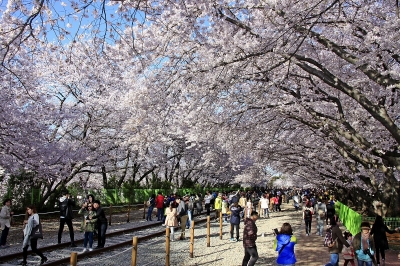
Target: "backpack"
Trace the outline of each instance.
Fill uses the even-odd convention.
[[[312,212],[308,209],[307,208],[304,212],[305,216],[304,214],[305,219],[311,219],[312,217]]]
[[[333,205],[327,205],[326,207],[327,211],[327,214],[330,215],[336,214],[335,213],[335,209]]]
[[[324,246],[327,247],[332,246],[330,245],[334,242],[332,238],[332,230],[333,229],[329,228],[326,230],[326,234],[324,240]]]
[[[183,204],[183,208],[180,209],[180,214],[179,212],[178,216],[183,217],[181,216],[187,215],[187,205],[185,204]]]

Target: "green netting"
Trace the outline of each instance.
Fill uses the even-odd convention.
[[[121,188],[118,189],[104,189],[104,192],[106,204],[111,204],[115,205],[117,204],[132,203],[130,204],[137,203],[141,203],[148,200],[151,195],[153,194],[157,195],[160,190],[164,196],[173,193],[174,191],[167,189],[143,189]],[[228,192],[232,190],[231,188],[219,188],[215,189],[205,188],[180,188],[175,190],[175,193],[181,196],[194,194],[201,193],[204,195],[207,190],[211,191]]]
[[[345,227],[354,235],[362,230],[360,230],[361,222],[363,221],[367,221],[371,223],[371,224],[375,222],[375,217],[363,217],[358,213],[354,211],[347,206],[339,202],[335,202],[335,209],[338,214],[340,219]],[[392,230],[398,227],[400,227],[400,218],[398,217],[388,217],[383,219],[385,224]]]
[[[339,217],[343,224],[347,229],[350,232],[354,235],[360,232],[360,227],[362,220],[362,216],[358,213],[354,211],[347,206],[338,201],[335,204],[335,208],[336,212],[339,216]]]
[[[106,204],[111,204],[116,205],[121,203],[120,191],[117,189],[104,189],[105,195]]]

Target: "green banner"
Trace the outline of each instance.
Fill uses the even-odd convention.
[[[338,201],[335,204],[335,210],[343,224],[347,229],[350,232],[354,235],[361,231],[360,227],[362,220],[362,216],[358,213],[351,209],[347,206]]]

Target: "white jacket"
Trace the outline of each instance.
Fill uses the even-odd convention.
[[[24,236],[23,247],[25,247],[29,245],[29,242],[32,229],[39,224],[39,215],[36,213],[32,214],[34,215],[29,216],[27,224],[25,225],[24,232]]]
[[[264,209],[268,209],[269,207],[269,199],[267,198],[262,197],[260,200],[261,204],[261,208]]]
[[[11,213],[11,209],[6,205],[5,205],[1,208],[0,215],[0,221],[1,229],[4,230],[5,228],[5,226],[10,227]]]

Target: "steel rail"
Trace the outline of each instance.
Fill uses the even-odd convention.
[[[90,251],[78,254],[78,258],[84,258],[97,255],[112,250],[125,246],[132,245],[132,239],[129,240],[120,242],[120,243],[115,244],[99,249],[95,249],[92,251]],[[165,235],[165,227],[164,230],[146,235],[144,236],[139,236],[138,239],[138,244],[139,246],[140,242],[164,235]],[[52,260],[45,263],[44,265],[53,266],[59,266],[63,264],[69,264],[70,262],[70,257],[67,257],[56,260]],[[207,221],[207,218],[203,218],[196,221],[198,223],[202,223]]]
[[[141,226],[137,226],[132,228],[124,229],[106,234],[107,237],[110,237],[147,229],[151,228],[155,228],[160,226],[162,222],[157,222],[148,224]],[[93,249],[93,251],[89,251],[78,255],[80,258],[102,253],[106,251],[115,249],[119,247],[128,245],[132,243],[132,239],[127,241],[107,246],[103,248],[97,249]],[[40,247],[39,250],[43,252],[48,251],[56,250],[62,248],[67,247],[71,244],[67,242],[64,243],[46,246]],[[0,264],[14,259],[17,257],[23,257],[23,252],[17,252],[11,254],[5,255],[0,257]],[[160,236],[165,234],[165,227],[164,230],[159,232],[148,234],[150,235],[142,236],[138,237],[138,241],[141,241],[149,239]],[[58,260],[52,260],[45,263],[44,265],[58,265],[69,262],[70,257],[66,257]],[[195,221],[201,223],[208,220],[207,218],[203,218]],[[83,243],[84,239],[80,239],[75,241],[75,243]],[[194,218],[203,214],[202,213],[192,216]],[[33,253],[29,250],[28,255]]]

